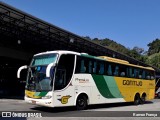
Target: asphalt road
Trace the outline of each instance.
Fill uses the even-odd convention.
[[[80,120],[83,119],[93,119],[91,120],[98,119],[117,119],[117,118],[121,120],[121,119],[125,120],[125,119],[129,120],[127,119],[145,119],[143,120],[149,119],[153,119],[153,117],[158,120],[160,117],[160,99],[155,99],[151,101],[148,101],[144,104],[136,106],[131,103],[121,103],[109,104],[97,105],[93,105],[89,106],[87,110],[79,111],[76,110],[75,107],[55,108],[42,107],[35,105],[25,103],[25,101],[24,100],[8,99],[0,99],[0,113],[2,116],[2,112],[9,112],[13,113],[14,112],[16,114],[12,114],[15,118],[17,114],[18,115],[22,116],[29,113],[31,116],[35,113],[34,115],[38,117],[39,117],[43,116],[40,119],[52,119],[54,116],[54,120],[56,119],[61,120],[69,118],[70,120],[75,118]],[[29,118],[26,119],[33,119],[33,118],[33,117]],[[39,118],[34,118],[35,119],[39,119]]]

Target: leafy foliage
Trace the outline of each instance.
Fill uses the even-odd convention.
[[[145,62],[148,64],[155,67],[160,68],[160,53],[157,53],[153,54],[149,56],[148,57],[147,61]]]
[[[159,53],[160,51],[160,39],[157,39],[152,42],[148,44],[149,50],[148,51],[148,55],[153,55],[151,54]]]
[[[94,38],[92,41],[103,46],[113,50],[116,51],[117,51],[121,53],[126,54],[129,52],[129,49],[128,49],[122,45],[117,43],[114,41],[107,38],[103,39]]]
[[[138,53],[141,54],[145,51],[144,50],[143,48],[138,48],[140,47],[136,46],[132,49],[134,50]]]
[[[85,36],[87,37],[83,37],[86,38],[88,40],[92,40],[92,42],[94,42],[112,50],[117,51],[128,56],[136,59],[150,65],[155,67],[160,68],[160,39],[156,39],[154,40],[150,43],[148,45],[149,48],[148,51],[144,51],[144,49],[137,46],[136,46],[132,49],[127,48],[124,46],[114,41],[107,38],[103,39],[100,39],[96,38],[92,39],[88,36]]]

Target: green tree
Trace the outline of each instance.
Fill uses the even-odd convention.
[[[92,39],[88,36],[87,36],[83,38],[86,38],[84,39],[90,40]]]
[[[135,50],[137,53],[142,54],[144,52],[144,48],[141,48],[137,46],[136,46],[132,49]]]
[[[144,51],[144,49],[136,46],[132,49],[127,48],[124,46],[114,41],[107,38],[103,39],[100,39],[96,38],[92,39],[88,36],[85,36],[87,37],[83,37],[89,40],[93,40],[91,41],[94,42],[108,48],[118,52],[126,55],[136,59],[137,60],[141,61],[145,63],[156,67],[157,65],[160,66],[160,64],[157,64],[159,58],[151,56],[151,54],[155,54],[155,53],[160,51],[160,40],[158,39],[157,39],[152,42],[148,44],[149,48],[149,51]]]
[[[148,55],[150,55],[160,52],[160,39],[155,39],[157,40],[154,40],[150,43],[148,44],[149,50],[148,51]]]
[[[148,64],[152,66],[156,67],[160,69],[160,54],[158,53],[156,53],[148,57],[148,60],[145,62]]]

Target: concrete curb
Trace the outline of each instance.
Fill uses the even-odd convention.
[[[8,99],[4,98],[6,99],[0,99],[0,102],[26,102],[22,99]]]

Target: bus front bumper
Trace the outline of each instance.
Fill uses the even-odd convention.
[[[53,102],[51,98],[49,99],[40,99],[30,98],[26,96],[24,97],[25,101],[25,102],[36,105],[44,106],[49,107],[54,107],[53,104]]]

